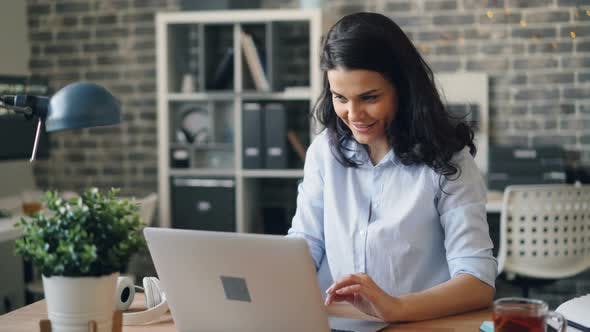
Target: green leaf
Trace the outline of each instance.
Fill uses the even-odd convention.
[[[126,200],[122,200],[117,197],[118,189],[111,189],[102,194],[97,188],[89,188],[78,198],[63,200],[57,191],[46,191],[43,199],[49,211],[48,215],[38,214],[29,218],[21,218],[15,225],[23,231],[23,237],[17,240],[15,252],[38,267],[45,276],[59,275],[72,276],[94,276],[105,275],[119,271],[124,267],[130,256],[145,245],[141,232],[142,226],[138,214],[138,206]]]

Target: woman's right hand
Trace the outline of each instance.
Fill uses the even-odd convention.
[[[346,276],[334,282],[326,291],[328,295],[325,302],[325,306],[335,302],[340,302],[345,301],[351,304],[361,311],[369,315],[380,318],[385,321],[395,321],[400,320],[401,308],[401,301],[397,298],[391,296],[384,291],[373,281],[371,277],[364,273],[359,273]]]

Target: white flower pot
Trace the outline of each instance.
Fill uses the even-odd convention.
[[[88,323],[93,320],[97,322],[97,332],[111,332],[113,315],[115,308],[115,292],[118,272],[107,276],[97,277],[65,277],[61,276],[43,277],[43,284],[49,320],[51,321],[51,332],[89,332]]]

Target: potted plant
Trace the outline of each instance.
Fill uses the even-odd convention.
[[[88,331],[88,323],[94,319],[99,331],[111,331],[113,313],[115,309],[115,290],[118,275],[127,263],[131,255],[144,245],[144,241],[141,232],[142,225],[138,215],[138,206],[130,201],[119,199],[117,195],[118,190],[112,189],[103,194],[96,187],[85,191],[79,198],[62,199],[58,192],[47,192],[42,199],[50,213],[37,213],[29,218],[22,218],[16,225],[23,230],[23,235],[16,243],[16,252],[21,255],[42,273],[43,285],[52,332],[67,331]]]

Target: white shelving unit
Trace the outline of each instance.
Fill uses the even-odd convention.
[[[156,20],[157,61],[158,125],[159,214],[160,226],[173,227],[172,218],[171,184],[174,177],[216,178],[231,179],[235,181],[235,229],[239,232],[254,232],[252,209],[256,202],[256,181],[273,181],[277,179],[293,180],[303,176],[301,164],[294,168],[276,169],[244,169],[242,159],[243,134],[242,121],[242,110],[244,102],[269,102],[292,103],[297,106],[287,112],[298,112],[307,117],[320,91],[319,51],[321,35],[321,10],[232,10],[167,13],[158,13]],[[221,119],[229,124],[223,131],[231,131],[230,139],[223,142],[216,140],[202,144],[179,142],[176,135],[180,108],[192,103],[202,106],[214,121]],[[271,86],[271,92],[257,91],[254,87],[248,65],[245,60],[240,42],[241,31],[260,32],[258,51],[265,55],[265,73]],[[220,51],[225,48],[233,48],[233,72],[229,86],[215,89],[210,87],[211,73],[216,61],[220,61]],[[293,47],[293,52],[297,51],[297,45],[278,44],[288,42],[279,32],[292,27],[297,40],[303,40],[309,50],[308,57],[302,60],[278,55],[274,53],[277,49]],[[294,61],[293,66],[305,64],[304,77],[305,84],[290,85],[282,81],[286,74],[293,74],[290,63],[281,62]],[[172,150],[179,147],[188,149],[190,155],[188,167],[172,167],[171,156]],[[190,72],[196,85],[194,91],[181,91],[183,77]],[[314,125],[309,122],[305,134],[312,140]],[[205,155],[221,158],[209,165]],[[218,127],[215,135],[220,137]],[[285,89],[292,86],[297,89]]]

